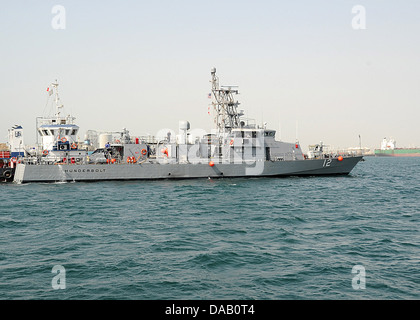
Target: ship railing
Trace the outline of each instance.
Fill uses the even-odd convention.
[[[153,144],[157,144],[160,140],[155,137],[155,136],[148,135],[146,136],[138,136],[139,143]]]
[[[87,158],[83,156],[84,157],[79,157],[73,162],[72,163],[71,158],[66,158],[65,162],[61,157],[54,157],[32,156],[28,156],[23,158],[19,158],[20,163],[30,165],[35,165],[46,164],[50,165],[65,164],[76,164],[74,165],[83,164],[88,164]]]
[[[10,158],[10,151],[0,151],[0,159],[6,159]]]
[[[351,157],[360,156],[360,154],[356,152],[351,152],[345,151],[347,152],[338,152],[324,153],[310,157],[309,158],[306,154],[305,157],[305,159],[309,160],[324,159],[332,159],[340,157],[340,156],[345,157]]]
[[[84,156],[67,158],[55,157],[30,156],[23,158],[19,159],[20,163],[31,165],[38,165],[42,164],[53,165],[58,165],[62,164],[69,165],[99,165],[97,164],[104,165],[113,165],[124,164],[128,162],[120,157],[105,159],[107,158],[91,159],[89,155],[87,156]],[[137,159],[133,164],[138,163],[142,161],[141,159]]]

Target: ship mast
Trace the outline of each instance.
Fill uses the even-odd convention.
[[[67,116],[63,114],[64,106],[61,102],[58,91],[58,85],[59,85],[57,80],[54,81],[56,82],[51,83],[51,87],[49,89],[48,87],[49,95],[51,97],[54,93],[54,98],[51,102],[52,106],[49,115],[43,117],[45,121],[57,124],[71,124],[73,123],[75,118],[70,115],[67,115]]]
[[[60,119],[61,109],[63,109],[63,104],[59,104],[60,100],[58,92],[58,83],[56,79],[55,83],[53,83],[50,85],[54,88],[55,94],[55,105],[56,111],[55,116],[57,121]]]
[[[61,102],[58,91],[58,83],[56,79],[47,89],[48,94],[48,98],[46,106],[51,105],[48,111],[44,111],[44,116],[36,118],[37,141],[37,145],[41,147],[45,151],[57,151],[70,150],[71,143],[76,144],[76,147],[73,146],[72,150],[77,150],[77,136],[79,128],[74,122],[75,118],[70,115],[65,115],[64,106]],[[38,135],[42,139],[39,144]]]
[[[238,113],[237,108],[240,103],[234,100],[234,95],[238,94],[237,86],[225,86],[219,87],[219,80],[216,74],[216,68],[212,68],[211,72],[212,80],[211,79],[212,87],[212,91],[214,99],[212,103],[215,111],[215,119],[214,119],[217,129],[219,133],[230,132],[232,129],[240,127],[240,118],[241,114]]]

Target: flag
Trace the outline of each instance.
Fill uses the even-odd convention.
[[[211,99],[211,93],[209,93],[208,96],[209,99]]]

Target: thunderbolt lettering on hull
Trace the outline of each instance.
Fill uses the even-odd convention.
[[[67,173],[85,173],[94,173],[92,172],[98,173],[102,173],[106,171],[106,169],[65,169],[64,172]]]

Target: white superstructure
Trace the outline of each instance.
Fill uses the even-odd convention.
[[[23,128],[19,125],[14,125],[11,130],[10,128],[8,131],[8,146],[12,157],[23,156],[24,156],[24,145],[23,132]]]
[[[79,150],[79,144],[77,136],[80,128],[74,123],[75,117],[64,114],[64,106],[61,102],[58,92],[58,84],[56,80],[48,89],[49,97],[53,97],[49,103],[51,102],[50,113],[41,117],[37,118],[37,131],[40,141],[38,139],[38,149],[47,160],[52,160],[61,159],[64,152],[67,157],[77,156],[79,157],[85,154]]]
[[[384,138],[381,144],[381,150],[394,150],[396,147],[396,141],[394,139],[390,138],[391,139]]]

